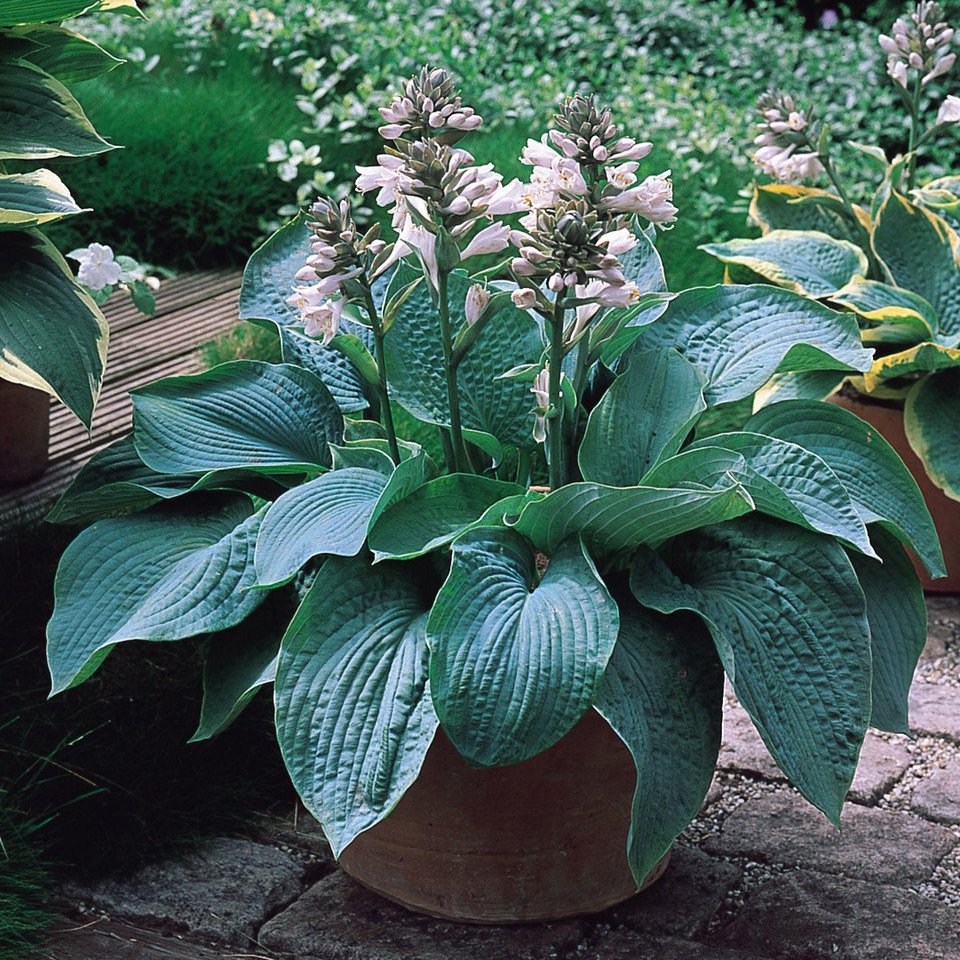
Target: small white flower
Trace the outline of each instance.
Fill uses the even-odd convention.
[[[622,190],[626,189],[635,184],[638,178],[635,172],[639,165],[636,161],[624,162],[618,166],[606,166],[604,172],[609,182],[615,187]]]
[[[669,171],[662,174],[650,176],[635,186],[617,195],[605,199],[601,205],[609,211],[638,214],[653,223],[661,224],[675,221],[678,210],[672,203],[672,184]]]
[[[637,237],[632,231],[626,228],[622,228],[602,234],[598,241],[598,246],[604,247],[609,254],[617,256],[630,250],[637,244]]]
[[[465,300],[465,318],[468,326],[472,326],[479,318],[483,313],[489,304],[490,300],[490,293],[488,288],[483,285],[478,283],[471,286],[468,290]]]
[[[495,253],[505,250],[509,243],[510,228],[506,224],[495,222],[479,231],[467,245],[461,253],[461,259],[465,260],[474,256]]]
[[[948,95],[939,108],[936,121],[937,125],[952,123],[960,123],[960,97],[952,95]]]
[[[388,206],[396,201],[401,176],[399,168],[403,165],[402,159],[385,154],[377,156],[378,164],[375,166],[357,166],[356,189],[363,194],[374,189],[380,189],[375,201],[380,206]]]
[[[78,277],[79,282],[92,290],[99,290],[119,282],[122,271],[120,266],[114,259],[112,247],[98,243],[91,243],[88,247],[75,250],[68,255],[73,259],[79,262]]]
[[[533,308],[537,302],[536,293],[534,290],[527,288],[518,288],[511,293],[511,299],[514,305],[521,309],[527,310]]]
[[[560,154],[546,143],[548,134],[544,134],[540,141],[529,139],[521,152],[521,162],[531,166],[543,166],[550,167],[557,160],[561,158]]]
[[[492,194],[486,203],[484,213],[490,216],[501,216],[516,213],[526,209],[523,199],[524,185],[519,179],[514,179],[507,184],[499,186],[497,190]]]

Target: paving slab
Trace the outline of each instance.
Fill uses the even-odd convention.
[[[920,734],[943,737],[960,742],[960,687],[943,684],[936,684],[918,681],[911,688],[909,700],[909,713],[911,729]]]
[[[73,901],[86,904],[106,914],[111,918],[169,933],[182,933],[203,942],[247,946],[253,943],[263,921],[296,898],[303,888],[304,867],[284,852],[271,846],[236,838],[213,838],[181,858],[147,865],[127,876],[102,879],[88,885],[73,881],[64,887],[64,894]]]
[[[629,930],[615,930],[597,938],[589,946],[577,948],[576,960],[764,960],[758,954],[697,943],[681,939],[652,937]]]
[[[604,915],[603,920],[615,927],[621,925],[638,932],[664,934],[689,938],[694,938],[705,932],[710,921],[721,905],[727,894],[741,879],[741,870],[734,865],[711,857],[694,847],[676,846],[664,877],[648,890]]]
[[[928,595],[926,599],[927,617],[927,642],[922,655],[926,659],[935,659],[945,655],[950,647],[960,637],[960,596],[952,595]]]
[[[39,949],[38,956],[44,960],[221,960],[230,956],[236,957],[236,952],[215,951],[176,939],[110,921],[100,921],[82,925],[65,919],[55,923],[46,943]],[[245,952],[244,957],[254,959],[258,954]]]
[[[417,915],[387,901],[357,884],[340,870],[315,884],[293,904],[265,924],[260,933],[260,946],[299,960],[549,960],[574,949],[583,938],[585,926],[579,921],[523,926],[497,927],[454,924]]]
[[[855,777],[848,795],[849,800],[862,804],[874,804],[893,787],[911,765],[913,758],[905,743],[906,737],[888,741],[872,731],[868,731],[863,744]]]
[[[724,709],[722,742],[718,759],[718,768],[772,781],[785,781],[786,777],[775,763],[746,711],[738,705]]]
[[[802,871],[775,878],[762,885],[720,935],[722,944],[780,960],[960,960],[960,911],[906,890]]]
[[[945,766],[936,768],[930,775],[919,782],[914,789],[911,798],[911,806],[915,812],[927,819],[946,824],[960,824],[960,757],[947,762]]]
[[[906,887],[930,878],[937,865],[958,843],[958,838],[948,829],[904,812],[847,804],[841,818],[842,830],[836,830],[822,814],[797,795],[782,792],[751,799],[736,809],[725,822],[719,835],[708,838],[703,846],[709,853],[796,866]]]
[[[786,782],[786,776],[777,766],[745,710],[737,704],[724,710],[723,737],[718,763],[720,769],[773,782]],[[850,799],[860,803],[874,803],[893,786],[910,765],[912,758],[904,743],[899,741],[887,741],[873,731],[868,731],[864,741],[857,772],[851,788]]]

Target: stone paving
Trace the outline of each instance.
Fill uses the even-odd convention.
[[[295,960],[960,960],[960,598],[928,598],[929,640],[911,695],[911,722],[917,738],[869,733],[838,833],[786,783],[732,695],[728,693],[719,770],[701,815],[682,836],[665,877],[647,893],[602,915],[547,925],[501,928],[456,925],[418,917],[365,891],[337,869],[315,824],[266,822],[258,833],[244,838],[213,838],[184,858],[147,866],[131,877],[65,885],[65,916],[41,954],[51,960],[216,960],[220,958]]]

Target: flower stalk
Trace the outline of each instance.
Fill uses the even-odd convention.
[[[381,422],[386,432],[391,457],[395,464],[399,465],[401,460],[396,431],[390,402],[384,343],[385,335],[382,322],[376,307],[369,284],[364,282],[364,304],[371,326],[374,342],[375,358],[379,373],[378,388]]]
[[[457,472],[470,472],[470,463],[462,431],[461,413],[457,377],[457,368],[458,364],[454,362],[453,339],[450,320],[448,283],[449,271],[441,268],[438,273],[438,312],[441,340],[444,357],[448,404],[450,412],[450,436],[453,467]]]
[[[564,443],[563,428],[563,405],[561,393],[562,368],[565,350],[564,343],[564,322],[566,290],[562,288],[557,294],[554,305],[551,332],[548,390],[547,434],[549,457],[549,484],[554,491],[565,483]]]

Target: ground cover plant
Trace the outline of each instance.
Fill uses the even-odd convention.
[[[847,384],[866,398],[903,406],[907,438],[933,482],[949,496],[960,500],[960,464],[956,426],[960,413],[960,177],[952,175],[927,181],[918,176],[920,156],[939,141],[954,140],[960,121],[960,97],[931,91],[935,80],[949,77],[957,56],[951,51],[953,34],[938,4],[923,2],[899,20],[879,42],[888,58],[889,85],[900,93],[911,149],[891,158],[879,145],[841,139],[839,130],[830,131],[815,117],[813,105],[799,105],[790,94],[770,94],[761,98],[757,160],[770,173],[793,184],[761,186],[755,191],[751,213],[763,231],[763,238],[708,245],[706,250],[726,263],[731,277],[762,279],[850,312],[860,324],[862,341],[877,349],[873,365],[861,375],[787,374],[777,378],[760,396],[760,403],[789,395],[823,398]],[[837,156],[856,150],[869,157],[875,166],[875,191],[865,204],[857,204],[837,167]],[[827,189],[806,184],[826,180]]]
[[[410,73],[419,62],[441,59],[457,72],[470,99],[491,121],[473,147],[477,157],[513,159],[532,132],[543,128],[557,99],[581,91],[598,93],[620,111],[630,136],[655,142],[658,156],[669,156],[684,217],[659,246],[675,288],[716,281],[716,265],[691,251],[695,245],[742,234],[750,170],[742,149],[755,89],[769,84],[821,102],[829,125],[857,126],[892,153],[907,147],[893,90],[876,92],[885,66],[872,28],[843,14],[824,27],[814,20],[811,30],[791,5],[684,1],[665,8],[648,0],[617,0],[597,6],[573,6],[550,0],[504,4],[386,2],[371,19],[368,5],[351,0],[322,4],[268,0],[257,5],[191,0],[161,0],[151,5],[149,23],[109,23],[104,33],[143,68],[143,97],[152,89],[162,136],[143,131],[140,97],[105,81],[90,97],[89,111],[117,140],[139,146],[138,158],[110,156],[110,179],[79,185],[96,213],[97,238],[151,262],[184,267],[244,261],[254,236],[263,235],[319,194],[347,195],[354,163],[369,163],[376,151],[376,108],[384,105],[389,78]],[[216,119],[194,131],[165,129],[178,114],[167,90],[175,84],[188,106],[195,87],[203,87]],[[956,146],[946,141],[923,159],[931,177],[946,172],[956,160]],[[179,159],[157,176],[152,164],[169,141],[178,144]],[[849,180],[857,182],[869,168],[854,156]],[[170,222],[192,239],[190,243],[170,243]],[[244,191],[234,190],[236,168],[243,169]],[[195,163],[206,151],[210,163]]]
[[[722,427],[723,416],[781,371],[867,372],[873,363],[853,316],[768,284],[719,285],[669,293],[654,241],[678,217],[670,176],[661,169],[643,177],[640,163],[660,164],[652,145],[622,132],[613,113],[592,96],[567,97],[546,132],[523,149],[524,178],[510,181],[463,149],[482,122],[443,69],[423,67],[382,108],[378,163],[360,168],[356,187],[389,213],[390,228],[359,229],[347,199],[321,199],[270,238],[246,266],[240,316],[278,332],[283,362],[231,361],[196,375],[164,379],[134,392],[134,433],[92,459],[56,507],[54,519],[87,526],[66,550],[57,573],[47,650],[54,694],[88,681],[118,644],[207,636],[203,705],[195,739],[216,735],[263,687],[273,689],[277,735],[288,773],[337,852],[389,813],[413,781],[440,726],[462,756],[481,767],[519,763],[558,742],[590,710],[598,711],[627,745],[638,769],[627,861],[639,883],[700,808],[718,755],[724,669],[780,767],[807,798],[837,823],[867,726],[906,731],[906,693],[926,634],[922,594],[903,545],[910,544],[936,576],[942,569],[939,545],[916,484],[885,442],[847,411],[806,400],[772,404],[736,430]],[[290,620],[273,616],[270,629],[241,632],[271,598],[294,591],[301,602]],[[398,424],[397,408],[437,438],[435,459]]]

